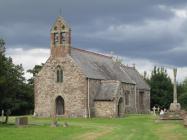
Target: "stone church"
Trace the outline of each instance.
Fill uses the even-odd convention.
[[[73,48],[71,44],[71,29],[67,23],[62,17],[58,17],[51,29],[50,34],[50,49],[51,51],[50,56],[39,73],[35,78],[35,115],[39,117],[48,117],[52,115],[67,117],[121,117],[128,113],[148,113],[150,110],[150,88],[143,78],[134,67],[128,67],[114,60],[113,57],[89,51],[77,48]]]

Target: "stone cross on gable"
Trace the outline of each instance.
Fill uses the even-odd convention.
[[[156,115],[156,111],[155,113],[156,109],[156,107],[155,106],[151,109],[153,109],[153,114]]]

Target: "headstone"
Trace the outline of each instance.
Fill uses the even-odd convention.
[[[151,109],[153,109],[153,114],[156,115],[156,111],[155,113],[156,109],[156,107],[155,106]]]
[[[157,110],[159,114],[160,111],[160,108],[158,106]]]
[[[165,114],[164,110],[161,109],[160,114],[160,119],[163,119],[164,114]]]
[[[28,125],[28,117],[16,117],[15,122],[16,120],[16,126],[24,126]]]
[[[1,121],[4,122],[4,110],[2,110],[1,113]]]
[[[187,115],[185,115],[183,119],[184,123],[184,126],[187,127]]]

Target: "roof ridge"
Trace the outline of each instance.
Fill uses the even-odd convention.
[[[101,80],[101,83],[120,83],[120,81],[116,80]]]
[[[108,56],[100,53],[98,53],[91,51],[86,50],[78,48],[71,47],[73,48],[71,49],[75,49],[78,50],[82,52],[88,53],[100,56],[112,59],[112,56]]]

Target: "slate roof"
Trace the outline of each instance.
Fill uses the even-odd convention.
[[[76,48],[72,48],[71,51],[71,55],[74,60],[79,66],[83,72],[88,78],[106,80],[117,80],[126,83],[135,84],[134,82],[123,69],[121,69],[120,65],[113,61],[112,58],[112,57],[84,50]]]
[[[131,67],[129,67],[122,65],[121,67],[126,71],[131,78],[136,84],[136,86],[139,90],[140,89],[150,90],[150,88],[148,84],[147,84],[143,78],[135,68]]]
[[[117,63],[113,61],[112,57],[92,52],[76,48],[72,48],[71,51],[71,55],[74,60],[78,65],[83,72],[87,77],[88,78],[95,79],[106,80],[106,82],[102,82],[101,86],[99,88],[97,95],[95,96],[95,100],[112,100],[117,91],[118,85],[119,87],[119,82],[115,82],[118,81],[131,84],[136,84],[137,89],[141,89],[150,90],[150,89],[149,85],[145,82],[143,78],[138,72],[135,68],[125,66]],[[112,82],[107,82],[109,81],[114,81]]]
[[[94,100],[101,101],[106,100],[104,101],[108,100],[106,101],[111,101],[115,98],[117,93],[118,93],[118,89],[119,89],[120,82],[114,81],[104,81],[103,83],[102,81],[99,89],[99,93],[98,91],[97,93]]]

